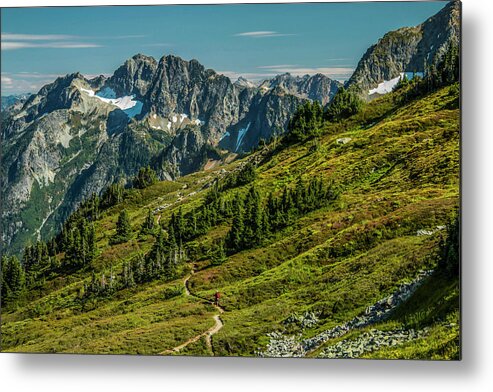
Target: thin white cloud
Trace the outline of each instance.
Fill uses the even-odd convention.
[[[102,45],[91,42],[83,42],[84,40],[95,39],[99,37],[84,37],[71,35],[51,34],[28,34],[6,33],[1,33],[1,42],[2,50],[14,50],[30,48],[48,48],[69,49],[102,47]],[[133,36],[114,36],[115,39],[135,37]]]
[[[78,37],[70,35],[49,35],[27,34],[3,33],[2,32],[1,37],[2,41],[41,41],[60,40],[64,40],[77,39]]]
[[[96,38],[100,38],[117,39],[130,39],[141,38],[145,38],[149,36],[145,35],[118,35],[118,36],[100,37],[93,37]]]
[[[44,43],[30,42],[18,42],[15,41],[11,42],[2,42],[1,46],[2,50],[13,50],[31,48],[52,48],[63,49],[86,48],[95,48],[102,47],[102,45],[92,43],[74,42],[48,42]]]
[[[12,86],[13,82],[13,79],[9,77],[2,75],[1,78],[1,83],[2,87],[7,86]]]
[[[275,31],[251,31],[249,32],[245,32],[234,34],[234,36],[257,38],[276,37],[289,36],[293,36],[297,34],[280,33]]]
[[[1,37],[2,41],[60,41],[65,40],[100,39],[124,39],[145,38],[149,35],[137,34],[113,35],[109,36],[79,36],[75,35],[53,34],[28,34],[6,33],[1,33]]]
[[[24,72],[10,73],[2,72],[1,79],[1,85],[2,95],[37,92],[42,87],[47,84],[52,82],[61,75],[57,74],[45,74],[34,72]]]
[[[1,85],[2,95],[14,94],[23,93],[31,93],[39,91],[43,86],[49,83],[53,82],[53,79],[46,79],[48,80],[39,79],[34,81],[32,80],[6,78],[2,76]]]
[[[15,77],[20,78],[35,79],[39,79],[56,78],[63,75],[59,74],[43,74],[36,72],[18,72],[13,74],[11,74]]]

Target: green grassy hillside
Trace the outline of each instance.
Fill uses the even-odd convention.
[[[48,274],[26,300],[2,313],[2,351],[44,352],[152,354],[165,353],[214,327],[218,309],[211,304],[215,291],[221,292],[222,327],[210,337],[205,334],[176,353],[186,355],[256,355],[267,351],[273,331],[298,343],[365,314],[365,309],[393,293],[403,284],[410,282],[422,271],[435,270],[407,300],[393,311],[389,317],[327,340],[303,356],[324,356],[339,342],[360,344],[365,334],[388,331],[391,343],[364,350],[352,356],[380,358],[414,358],[457,359],[459,355],[459,283],[457,274],[446,273],[438,266],[440,249],[459,204],[459,89],[453,84],[421,98],[402,103],[399,92],[388,94],[364,106],[360,112],[344,121],[323,125],[315,137],[305,142],[288,146],[272,143],[239,160],[171,182],[160,182],[140,190],[132,188],[122,202],[102,212],[94,223],[97,243],[96,257],[85,267],[71,272]],[[187,256],[169,279],[164,277],[97,296],[84,295],[84,289],[94,278],[123,274],[128,262],[150,251],[155,240],[153,235],[138,236],[140,228],[150,210],[168,232],[172,214],[187,213],[210,201],[211,184],[218,177],[220,204],[229,205],[249,196],[254,186],[262,206],[270,196],[280,197],[285,186],[293,190],[298,182],[318,178],[334,190],[335,197],[297,215],[279,230],[272,230],[253,246],[221,251],[218,247],[230,230],[232,219],[228,216],[215,218],[213,226],[182,244]],[[128,211],[132,228],[131,238],[123,243],[110,245],[121,209]],[[238,172],[245,162],[256,162],[255,179],[243,185],[222,186],[230,175]],[[398,338],[401,330],[420,332],[412,339]],[[311,313],[316,321],[305,326],[300,320]],[[188,278],[189,295],[182,282]]]

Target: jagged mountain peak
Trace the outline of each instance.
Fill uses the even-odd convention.
[[[328,103],[341,85],[339,82],[331,79],[325,75],[319,73],[312,75],[307,74],[295,76],[289,73],[283,73],[265,81],[260,85],[260,89],[265,91],[277,88],[283,89],[286,93],[298,96],[303,98],[320,101],[324,105]]]
[[[141,53],[137,53],[131,57],[132,60],[137,61],[141,60],[144,61],[155,61],[154,57]]]
[[[55,79],[55,81],[42,87],[38,94],[45,95],[54,90],[57,89],[69,87],[76,80],[86,80],[84,76],[79,72],[75,72],[73,73],[64,75],[59,77]]]
[[[92,88],[96,89],[100,89],[104,84],[108,78],[107,77],[103,75],[100,75],[88,80],[88,82]]]
[[[240,87],[255,88],[257,87],[255,83],[247,79],[242,76],[241,76],[233,83],[237,86]]]
[[[322,75],[317,77],[282,75],[277,79],[283,82],[266,91],[254,86],[246,88],[234,83],[226,76],[205,68],[197,59],[187,60],[171,54],[164,55],[159,60],[143,54],[137,54],[126,60],[108,79],[102,75],[89,80],[78,72],[60,77],[29,98],[21,109],[9,113],[4,133],[7,137],[9,154],[6,172],[17,172],[16,176],[7,181],[8,204],[13,211],[7,218],[5,241],[16,246],[21,244],[24,233],[45,235],[53,230],[66,213],[71,211],[78,201],[94,192],[99,192],[120,177],[129,178],[135,174],[139,167],[155,162],[161,178],[172,178],[201,169],[205,158],[210,157],[214,150],[211,146],[217,146],[237,152],[249,151],[262,139],[268,140],[274,132],[278,134],[285,131],[290,117],[306,98],[328,100],[338,86]],[[31,198],[31,192],[39,191],[47,200],[35,217],[43,224],[38,224],[33,220],[29,227],[19,223],[19,213],[39,203],[35,197]],[[48,199],[49,192],[56,180],[61,190],[56,198]]]
[[[347,83],[348,87],[355,89],[363,98],[370,99],[371,93],[380,87],[393,81],[394,85],[402,73],[418,73],[423,74],[429,66],[436,65],[452,43],[459,43],[460,29],[460,19],[461,3],[457,1],[450,1],[440,11],[419,25],[412,27],[404,27],[387,33],[368,49],[359,62],[355,71]]]

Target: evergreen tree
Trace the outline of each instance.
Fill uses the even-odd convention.
[[[458,276],[459,272],[460,258],[460,217],[458,212],[447,227],[447,231],[445,239],[442,240],[440,246],[440,251],[441,255],[440,262],[441,267],[451,276]]]
[[[156,228],[156,225],[154,217],[150,209],[148,209],[148,213],[146,218],[141,226],[140,235],[145,235],[152,234]]]
[[[120,212],[116,226],[116,235],[112,238],[111,243],[116,244],[125,242],[129,240],[131,236],[131,227],[129,218],[128,213],[125,208]]]
[[[141,168],[140,169],[137,175],[134,179],[133,182],[133,186],[136,188],[143,189],[157,182],[157,175],[155,171],[149,166]]]
[[[235,186],[241,186],[250,183],[256,179],[256,172],[254,164],[250,162],[247,162],[238,173],[236,182]]]
[[[355,114],[362,109],[363,103],[356,93],[348,89],[341,87],[337,92],[332,100],[329,104],[323,116],[325,120],[330,122],[339,121],[349,117]]]
[[[99,204],[104,208],[108,208],[117,204],[123,201],[124,195],[124,188],[123,183],[119,182],[109,186],[103,193],[101,200]]]
[[[286,137],[286,141],[293,143],[304,141],[309,138],[315,136],[323,123],[323,110],[318,101],[308,101],[299,107],[288,124],[288,133]]]
[[[227,260],[227,257],[225,249],[225,245],[223,240],[220,240],[214,247],[212,251],[211,258],[214,265],[219,265],[223,263]]]
[[[263,221],[263,214],[260,196],[256,189],[252,186],[247,196],[245,206],[245,217],[243,237],[247,248],[255,247],[261,243],[263,238],[263,229],[262,225]]]
[[[240,199],[236,204],[236,208],[233,217],[232,227],[228,233],[226,239],[226,244],[228,248],[233,251],[242,249],[244,244],[243,238],[244,230],[244,213],[243,204]]]
[[[88,261],[92,261],[95,257],[96,255],[96,236],[94,224],[90,224],[87,235],[88,251]]]
[[[23,293],[25,286],[25,274],[20,262],[15,256],[9,257],[4,255],[1,260],[1,270],[2,274],[1,289],[2,303],[7,306],[10,306],[20,299]]]

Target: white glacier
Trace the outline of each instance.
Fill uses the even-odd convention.
[[[116,106],[126,113],[130,117],[134,117],[139,114],[140,114],[143,106],[143,103],[137,100],[134,100],[135,96],[125,96],[118,98],[108,98],[101,96],[97,94],[92,90],[81,88],[81,91],[85,92],[90,96],[98,99],[106,103]],[[115,94],[113,90],[109,88],[105,88],[102,94],[105,95],[110,95]]]
[[[235,153],[238,150],[241,145],[243,139],[249,128],[251,124],[252,123],[248,123],[247,127],[239,130],[237,141],[235,149]]]
[[[405,73],[401,73],[400,76],[399,76],[388,81],[384,80],[383,82],[378,84],[378,86],[374,89],[370,89],[369,91],[369,95],[376,94],[386,94],[392,91],[399,81],[404,74]]]
[[[369,95],[376,94],[382,94],[380,95],[386,94],[392,91],[399,81],[405,76],[407,80],[411,80],[417,77],[424,77],[424,72],[411,72],[405,71],[407,72],[402,72],[399,76],[388,81],[384,80],[381,84],[380,82],[377,87],[369,90]]]

